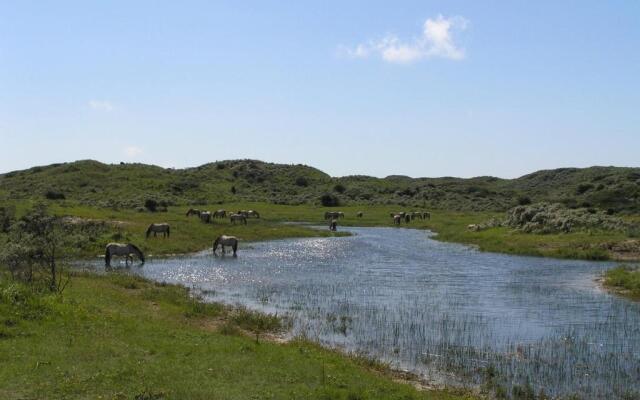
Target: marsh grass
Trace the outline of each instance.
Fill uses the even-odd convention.
[[[251,337],[242,333],[246,329],[277,329],[280,325],[274,316],[261,316],[249,311],[235,312],[225,306],[198,305],[185,287],[157,283],[115,273],[100,276],[78,272],[63,295],[41,292],[12,281],[5,276],[0,277],[0,397],[8,399],[33,398],[185,399],[190,398],[225,399],[268,398],[328,398],[345,399],[356,394],[363,399],[429,399],[440,400],[471,399],[471,395],[450,393],[446,391],[418,392],[410,386],[393,382],[391,378],[335,352],[307,343],[277,344],[262,340],[258,346]],[[217,317],[222,323],[217,330],[211,330],[202,322]],[[324,368],[325,380],[321,383],[320,371]]]
[[[622,265],[604,272],[604,285],[625,296],[638,300],[640,300],[640,269],[637,267],[633,267]]]

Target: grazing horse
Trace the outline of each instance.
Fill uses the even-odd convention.
[[[210,223],[212,215],[211,212],[207,211],[202,211],[199,216],[201,221],[204,223]]]
[[[344,213],[335,211],[329,212],[331,211],[327,211],[324,215],[325,220],[333,219],[337,219],[341,217],[344,218]]]
[[[260,218],[260,214],[257,211],[253,210],[248,210],[246,213],[246,217],[254,217],[259,219]]]
[[[231,224],[235,224],[237,222],[244,223],[246,226],[247,224],[247,219],[245,215],[241,214],[232,214],[229,216]]]
[[[214,212],[212,216],[214,218],[225,218],[227,213],[226,214],[226,210],[222,209],[219,209]]]
[[[357,215],[357,218],[361,218],[363,217],[363,213],[362,211],[358,211],[356,215]]]
[[[411,218],[412,220],[416,218],[423,219],[423,214],[420,212],[415,211],[411,213]]]
[[[329,226],[330,231],[337,231],[337,221],[336,219],[332,219]]]
[[[148,238],[153,231],[154,237],[158,236],[157,235],[157,233],[162,233],[164,238],[165,237],[170,237],[170,227],[168,223],[152,223],[148,228],[146,232],[146,238]]]
[[[422,214],[422,218],[425,219],[430,219],[431,215],[430,212],[423,212]]]
[[[230,246],[233,250],[233,255],[236,256],[238,244],[239,240],[234,236],[230,236],[222,235],[217,238],[213,243],[213,254],[217,256],[216,251],[219,245],[222,247],[222,254],[225,254],[225,246]]]
[[[201,215],[201,211],[197,209],[190,208],[187,212],[186,215],[188,217],[192,215],[196,215],[199,216]]]
[[[128,264],[130,258],[133,264],[133,257],[130,255],[135,254],[143,264],[145,260],[143,253],[139,248],[132,244],[109,243],[106,247],[105,252],[105,265],[110,268],[111,259],[114,255],[119,256],[125,256],[125,265],[129,265]]]
[[[393,220],[394,224],[400,225],[401,223],[402,218],[399,214],[395,214],[393,217]]]

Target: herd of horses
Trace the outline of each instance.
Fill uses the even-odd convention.
[[[228,217],[231,224],[241,223],[246,225],[249,218],[260,218],[260,214],[254,210],[239,210],[235,213],[220,209],[213,212],[190,208],[186,214],[187,217],[196,216],[204,223],[210,223],[215,219],[223,219]],[[134,254],[143,264],[145,260],[144,255],[138,247],[132,244],[110,243],[106,246],[105,255],[105,265],[110,268],[110,263],[113,256],[125,256],[125,265],[133,261]],[[403,222],[408,223],[415,219],[431,219],[431,213],[424,211],[402,211],[389,213],[392,219],[394,224],[399,225]],[[221,235],[214,240],[213,245],[213,254],[217,255],[216,251],[220,246],[222,250],[222,254],[226,254],[226,247],[230,247],[233,251],[233,257],[237,255],[238,244],[239,240],[234,236]],[[156,238],[159,233],[165,238],[170,238],[170,225],[167,223],[153,223],[146,229],[146,238],[149,238],[152,233]],[[328,211],[324,213],[324,219],[329,221],[329,229],[336,232],[339,220],[345,218],[344,212],[340,211]],[[357,218],[361,218],[365,215],[363,211],[359,211],[355,214]]]
[[[190,208],[186,214],[187,217],[192,216],[196,216],[204,223],[211,223],[215,219],[223,219],[228,216],[232,224],[239,223],[247,224],[247,218],[260,218],[260,214],[254,210],[239,210],[235,213],[229,212],[223,209],[220,209],[213,212],[208,211],[204,211],[196,209]]]

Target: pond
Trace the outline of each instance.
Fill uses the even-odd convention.
[[[605,293],[595,281],[601,272],[610,267],[609,263],[514,256],[481,252],[463,245],[434,241],[429,232],[410,229],[376,228],[343,228],[355,234],[349,237],[292,239],[240,245],[239,257],[212,257],[211,251],[168,259],[151,259],[144,266],[130,270],[155,280],[178,283],[201,290],[208,300],[242,304],[255,309],[287,316],[292,325],[291,334],[390,362],[393,367],[416,372],[431,382],[459,386],[483,384],[488,370],[504,388],[527,384],[552,396],[575,394],[588,399],[617,398],[640,391],[640,305]]]

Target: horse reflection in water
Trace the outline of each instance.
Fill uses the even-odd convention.
[[[130,259],[133,264],[133,258],[132,254],[137,256],[143,264],[145,260],[144,256],[141,250],[136,246],[132,244],[109,243],[106,247],[105,252],[105,265],[110,268],[111,264],[111,260],[113,256],[125,256],[125,265],[128,266]]]
[[[226,254],[225,246],[229,246],[232,247],[234,257],[237,256],[238,240],[235,236],[229,236],[224,235],[217,237],[213,244],[213,254],[217,256],[216,251],[219,245],[222,247],[222,254]]]

